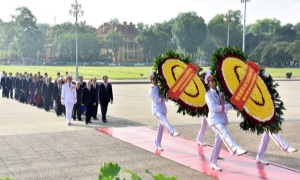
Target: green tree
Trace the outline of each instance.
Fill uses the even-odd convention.
[[[139,44],[140,45],[145,58],[147,63],[150,59],[153,59],[155,55],[154,48],[155,50],[156,41],[155,43],[156,38],[155,38],[156,36],[153,29],[155,29],[154,28],[153,24],[152,26],[149,27],[149,26],[144,27],[143,30],[141,30],[135,40],[137,44]]]
[[[259,63],[260,63],[261,66],[265,66],[266,64],[265,65],[262,59],[262,53],[265,47],[269,45],[271,43],[267,41],[263,41],[261,42],[260,42],[258,46],[249,54],[249,59],[253,60]]]
[[[173,21],[172,20],[167,22],[161,23],[157,23],[154,25],[148,26],[144,26],[142,30],[140,31],[138,36],[136,37],[136,41],[141,47],[144,55],[147,62],[150,60],[153,60],[155,56],[159,55],[166,51],[168,49],[176,49],[177,47],[172,34]]]
[[[286,50],[290,56],[291,56],[293,61],[296,62],[300,61],[300,40],[298,39],[293,42],[294,43],[289,44],[289,45]]]
[[[172,31],[174,37],[177,43],[180,48],[185,50],[186,53],[192,54],[192,59],[195,59],[195,54],[205,39],[207,31],[207,27],[205,23],[203,18],[198,16],[195,12],[189,12],[187,13],[180,13],[175,19],[174,25]]]
[[[110,21],[108,23],[111,25],[116,25],[120,24],[119,19],[115,18],[114,19],[110,19]]]
[[[177,48],[177,46],[175,38],[173,36],[172,31],[175,21],[176,20],[172,19],[171,20],[163,22],[164,23],[159,23],[155,24],[155,28],[154,29],[157,35],[158,37],[159,35],[159,41],[157,42],[159,47],[162,50],[157,50],[156,54],[160,55],[161,54],[167,50],[171,49],[172,50],[176,50]]]
[[[274,38],[273,39],[278,42],[285,41],[289,42],[293,42],[296,38],[297,37],[297,33],[294,27],[294,25],[290,24],[286,24],[286,25],[276,28],[274,35]]]
[[[43,48],[39,40],[41,33],[38,29],[36,23],[37,19],[36,18],[27,7],[20,7],[16,9],[17,15],[13,15],[12,17],[15,24],[15,33],[13,45],[16,50],[17,50],[18,54],[18,56],[24,60],[26,58],[31,59],[36,57],[38,51],[43,49]]]
[[[107,47],[107,48],[111,50],[112,56],[113,57],[116,59],[117,59],[118,52],[119,48],[123,47],[124,43],[124,41],[121,33],[119,33],[115,31],[111,31],[109,32],[108,32],[104,39],[105,39]]]
[[[206,65],[208,65],[210,61],[210,57],[211,58],[213,53],[217,48],[213,42],[209,33],[207,31],[207,34],[204,42],[201,46],[197,53],[197,57],[198,56],[200,60],[205,62],[205,66]],[[202,62],[200,63],[203,65],[204,65]]]
[[[140,22],[138,23],[137,24],[137,29],[139,32],[143,30],[143,29],[148,27],[149,26],[141,22]]]
[[[6,50],[6,51],[10,49],[11,47],[11,45],[14,39],[15,30],[14,26],[15,26],[14,22],[10,21],[11,22],[6,22],[0,21],[0,50]]]
[[[75,24],[69,23],[62,23],[64,24],[56,25],[53,29],[51,35],[51,39],[53,40],[53,44],[56,50],[55,56],[57,57],[59,61],[65,61],[74,62],[76,55],[76,28]],[[96,61],[99,57],[98,40],[95,27],[90,26],[86,25],[85,21],[78,24],[78,60],[82,62],[83,61]]]
[[[246,48],[245,49],[245,53],[251,55],[256,47],[260,44],[260,42],[269,40],[264,36],[265,35],[259,34],[256,35],[251,32],[249,33],[247,33],[245,39]],[[250,60],[252,57],[250,58],[249,56]]]
[[[217,47],[225,47],[227,44],[227,40],[228,26],[229,24],[229,45],[232,46],[236,46],[241,47],[242,41],[242,32],[241,17],[242,19],[241,13],[239,10],[235,11],[230,10],[225,14],[219,14],[214,17],[209,21],[208,26],[208,30],[210,34],[212,40]]]
[[[264,18],[265,19],[260,19],[256,21],[257,22],[248,26],[248,32],[253,34],[256,35],[260,35],[262,34],[266,36],[270,36],[270,35],[274,34],[276,29],[280,28],[281,24],[280,20],[274,19],[276,18],[272,19]]]
[[[75,30],[75,25],[74,25],[69,22],[67,23],[65,23],[54,26],[52,30],[51,37],[51,38],[53,42],[53,45],[55,48],[57,50],[52,52],[55,53],[48,56],[56,57],[59,61],[74,61],[72,60],[76,58],[74,57],[73,59],[73,51],[75,55],[75,37],[76,39]]]
[[[1,19],[0,22],[0,61],[6,62],[8,61],[12,63],[16,63],[18,60],[18,56],[11,55],[16,53],[16,50],[13,49],[13,43],[15,31],[14,26],[14,22],[10,21],[11,22],[3,22]]]
[[[262,56],[261,58],[263,63],[267,65],[272,67],[276,67],[289,66],[292,59],[292,58],[288,53],[286,49],[289,44],[290,43],[284,42],[278,42],[276,43],[268,44],[264,49],[262,52]]]
[[[299,38],[300,35],[300,22],[299,22],[295,25],[295,29]]]

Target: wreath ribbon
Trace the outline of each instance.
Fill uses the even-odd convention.
[[[232,104],[234,104],[239,110],[243,110],[243,108],[245,104],[250,96],[256,84],[257,79],[260,68],[257,64],[252,61],[248,61],[248,65],[246,73],[243,78],[237,89],[234,93],[230,100]]]
[[[193,79],[194,77],[197,73],[199,68],[195,65],[191,63],[189,63],[187,67],[177,80],[175,82],[173,86],[172,86],[168,92],[168,96],[174,99],[174,100],[178,100],[178,99],[182,93],[183,93],[185,89]]]

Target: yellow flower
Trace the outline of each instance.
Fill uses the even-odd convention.
[[[188,85],[180,96],[179,99],[181,100],[188,105],[195,108],[191,109],[193,110],[196,108],[200,108],[206,105],[205,99],[205,95],[206,91],[204,86],[202,82],[198,76],[196,75],[193,79]],[[165,79],[168,87],[169,89],[174,85],[176,81],[188,66],[185,63],[178,59],[167,59],[162,65],[162,72]]]
[[[274,104],[270,94],[265,84],[262,79],[258,76],[256,84],[250,96],[246,102],[244,108],[248,115],[249,115],[259,122],[264,123],[270,120],[274,116],[275,110]],[[224,59],[222,67],[222,73],[225,82],[232,96],[238,88],[240,83],[244,77],[246,73],[247,68],[247,64],[236,58],[231,57]]]

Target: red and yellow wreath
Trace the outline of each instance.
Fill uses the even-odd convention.
[[[201,78],[198,74],[201,70],[201,69],[193,76],[186,75],[186,79],[190,77],[189,81],[182,80],[181,75],[186,72],[191,62],[188,56],[184,57],[184,55],[170,50],[162,55],[155,58],[154,63],[154,67],[153,69],[160,88],[160,92],[166,97],[170,99],[175,102],[178,106],[178,113],[187,114],[193,116],[207,116],[208,110],[205,100],[206,87],[204,85],[203,81],[203,77]],[[175,99],[169,95],[170,91],[174,89],[174,86],[177,86],[181,78],[182,84],[186,83],[186,86],[180,94],[178,98]]]
[[[256,131],[258,135],[262,133],[266,130],[275,133],[281,130],[281,125],[283,121],[282,112],[285,109],[282,102],[279,98],[279,94],[276,90],[276,86],[271,76],[265,77],[261,74],[265,71],[262,69],[257,69],[256,78],[255,75],[255,67],[258,67],[252,62],[247,60],[246,56],[240,49],[229,47],[225,49],[221,48],[215,51],[212,58],[212,65],[211,69],[213,74],[217,81],[217,84],[223,92],[227,100],[231,102],[233,105],[243,117],[243,122],[241,122],[240,126],[243,130],[255,132]],[[236,103],[235,99],[243,99],[244,101],[241,107]]]

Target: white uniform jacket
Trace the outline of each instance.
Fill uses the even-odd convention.
[[[152,114],[159,113],[167,114],[165,113],[167,113],[167,109],[166,105],[164,101],[162,103],[162,99],[163,99],[161,95],[159,94],[159,90],[158,86],[154,86],[150,88],[149,93],[152,99]]]
[[[208,123],[210,126],[214,124],[222,124],[226,125],[228,124],[228,120],[227,116],[225,112],[232,108],[232,107],[230,104],[226,103],[224,103],[224,107],[220,102],[221,98],[220,97],[214,89],[209,89],[211,90],[207,92],[205,96],[205,99],[209,109],[208,117],[207,119]]]
[[[76,89],[75,85],[71,83],[72,84],[70,84],[67,83],[62,86],[61,99],[62,104],[75,104],[77,102],[77,98]]]

